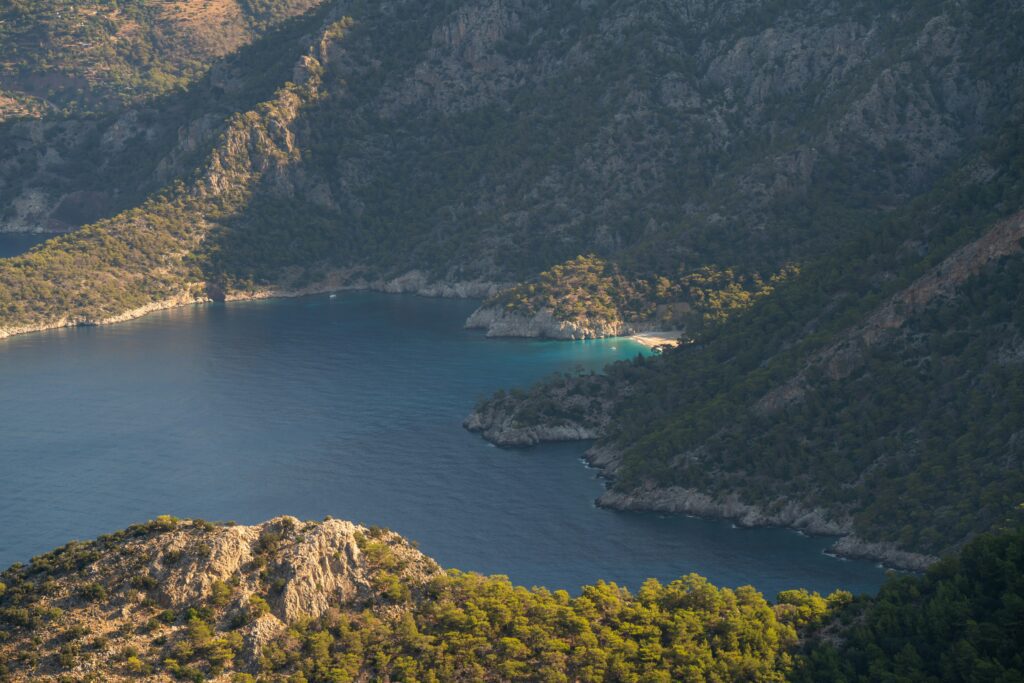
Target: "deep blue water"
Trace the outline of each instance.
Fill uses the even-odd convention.
[[[460,327],[475,303],[365,293],[289,300],[202,306],[163,312],[119,326],[52,331],[0,341],[0,568],[74,539],[88,538],[163,514],[252,523],[285,513],[316,520],[326,515],[390,527],[413,539],[445,566],[508,575],[517,583],[571,589],[603,577],[634,587],[650,575],[664,580],[695,571],[724,586],[752,583],[771,597],[785,587],[874,591],[884,576],[870,563],[840,561],[822,554],[828,542],[779,529],[740,530],[726,522],[601,510],[592,505],[603,484],[580,462],[583,444],[544,446],[528,450],[500,450],[459,426],[477,398],[503,386],[524,385],[555,370],[594,367],[640,351],[626,339],[576,343],[489,339]]]
[[[38,234],[20,233],[0,233],[0,258],[14,256],[22,253],[28,250],[33,246],[42,242],[55,235],[43,233]]]

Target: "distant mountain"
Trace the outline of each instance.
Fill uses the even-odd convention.
[[[318,5],[322,0],[192,0],[109,2],[101,0],[9,0],[0,11],[0,118],[107,111],[187,87],[201,77],[215,61],[241,48],[271,28]]]
[[[827,251],[848,235],[872,231],[886,216],[976,156],[980,144],[1011,123],[1022,98],[1020,7],[1010,2],[837,3],[821,0],[798,7],[780,2],[500,2],[328,2],[245,48],[244,57],[228,56],[183,90],[100,119],[34,122],[0,126],[9,151],[0,161],[0,190],[7,229],[71,227],[106,217],[119,224],[154,191],[177,202],[176,180],[190,198],[217,173],[210,160],[225,153],[223,135],[263,117],[258,103],[274,101],[274,90],[316,72],[317,92],[301,95],[293,117],[281,122],[275,171],[267,175],[263,157],[232,156],[246,180],[213,179],[216,191],[233,197],[230,207],[186,206],[182,220],[196,230],[184,241],[152,222],[166,244],[160,258],[188,260],[162,287],[146,288],[130,277],[122,293],[71,292],[32,316],[6,315],[2,327],[13,329],[111,317],[211,290],[227,295],[351,282],[380,283],[415,272],[410,288],[497,284],[526,278],[583,253],[609,259],[628,278],[685,278],[707,266],[762,280]],[[21,300],[18,287],[80,279],[59,267],[8,263],[0,268],[8,299]],[[100,251],[90,252],[88,271],[149,270],[150,264]],[[85,236],[53,246],[52,262],[68,249],[87,248]]]

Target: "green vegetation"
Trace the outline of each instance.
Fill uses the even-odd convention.
[[[373,679],[416,681],[708,681],[782,681],[792,666],[791,652],[797,643],[797,629],[823,617],[828,608],[846,600],[841,592],[826,600],[802,591],[787,591],[773,608],[754,588],[718,589],[696,574],[663,585],[651,579],[635,594],[608,582],[584,587],[576,598],[563,591],[515,587],[504,577],[486,577],[454,571],[431,580],[414,603],[398,616],[384,619],[368,611],[356,614],[334,611],[319,620],[295,624],[283,637],[265,649],[259,664],[263,674],[300,672],[307,681],[353,681],[368,676]]]
[[[612,365],[599,377],[560,377],[524,391],[503,392],[476,407],[486,435],[491,415],[512,416],[512,426],[577,424],[606,434],[601,447],[620,453],[606,473],[612,476],[610,504],[645,507],[672,486],[754,506],[763,520],[793,524],[792,506],[812,512],[864,541],[890,545],[866,551],[896,562],[890,549],[942,556],[1016,512],[1024,485],[1018,462],[1024,400],[1024,367],[1020,341],[1024,336],[1024,256],[1017,252],[990,263],[970,278],[950,280],[969,264],[957,260],[931,272],[956,250],[976,243],[984,254],[991,230],[1024,205],[1024,137],[1019,126],[1009,126],[991,140],[981,154],[994,173],[979,182],[970,165],[940,181],[935,191],[893,214],[869,233],[855,234],[826,257],[806,262],[799,275],[777,285],[772,295],[694,334],[694,343],[650,357]],[[930,271],[934,281],[961,283],[921,306],[900,305],[877,320],[871,318],[887,301]],[[910,290],[905,301],[923,301],[927,293]]]
[[[127,226],[110,249],[91,250],[83,266],[57,262],[80,247],[74,236],[51,251],[52,271],[27,262],[3,328],[30,326],[38,319],[21,311],[39,291],[55,295],[48,320],[90,320],[111,296],[111,311],[206,289],[224,295],[272,287],[303,287],[345,271],[373,280],[417,270],[436,280],[534,281],[508,296],[527,309],[553,300],[562,315],[601,319],[717,320],[774,287],[769,274],[817,259],[842,237],[872,233],[892,209],[926,193],[943,174],[975,158],[980,145],[1004,125],[1024,91],[1013,79],[1020,52],[1009,1],[958,5],[932,0],[897,7],[869,0],[833,12],[772,2],[752,13],[678,12],[670,5],[633,7],[610,1],[532,6],[513,17],[451,2],[351,3],[352,24],[323,27],[329,8],[295,21],[296,31],[251,44],[212,73],[155,101],[173,111],[184,101],[203,116],[156,128],[173,146],[181,130],[199,130],[234,97],[237,80],[264,75],[285,91],[300,53],[320,60],[319,93],[289,125],[290,161],[234,188],[230,177],[218,186],[240,198],[225,213],[194,206],[169,222],[206,228],[182,243],[157,215],[161,254],[122,248],[135,226]],[[12,189],[27,175],[41,192],[58,176],[69,219],[111,214],[125,198],[157,190],[166,179],[168,146],[145,149],[141,172],[132,174],[132,154],[111,153],[125,172],[108,174],[36,164],[36,174],[10,170]],[[169,167],[191,193],[195,179],[211,174],[206,143]],[[53,1],[20,7],[6,30],[34,32],[55,9]],[[963,39],[949,47],[954,57],[937,58],[931,31],[947,24]],[[244,127],[271,97],[247,99],[234,122]],[[118,11],[145,26],[150,3],[118,3]],[[72,146],[57,153],[84,165],[96,149]],[[257,19],[271,13],[271,2],[233,3]],[[32,158],[33,146],[23,141],[10,166]],[[57,294],[50,283],[100,283]],[[766,37],[780,25],[801,28],[779,40]],[[903,65],[899,85],[887,85],[894,65]],[[937,82],[953,84],[940,98],[930,92]],[[766,54],[730,53],[737,44]],[[229,151],[243,162],[247,161],[244,145]],[[108,287],[110,271],[128,284]],[[4,265],[2,279],[12,278],[17,267]],[[345,50],[330,46],[344,32]],[[984,94],[986,108],[968,107]],[[152,126],[137,135],[141,148]],[[472,60],[492,54],[485,67]]]
[[[126,587],[133,566],[182,543],[199,544],[227,531],[201,521],[155,521],[87,543],[72,544],[2,573],[13,589],[0,598],[0,681],[100,675],[104,680],[134,680],[157,675],[195,683],[220,677],[241,683],[333,683],[372,680],[409,681],[588,681],[614,683],[769,681],[860,683],[911,681],[1020,681],[1024,675],[1024,656],[1018,646],[1024,609],[1024,527],[1012,524],[1000,532],[984,534],[922,576],[892,575],[877,597],[852,595],[841,589],[826,597],[799,589],[783,591],[770,603],[752,587],[718,588],[693,573],[665,584],[650,579],[634,592],[606,581],[582,587],[578,593],[515,586],[505,577],[433,569],[425,574],[410,570],[424,559],[395,534],[375,527],[356,536],[368,578],[385,576],[403,590],[399,596],[378,590],[350,597],[318,586],[306,596],[329,600],[320,617],[278,622],[268,599],[284,590],[266,586],[268,565],[240,565],[238,574],[177,611],[161,609],[148,594],[140,603]],[[262,534],[256,551],[274,563],[305,534],[316,533],[317,522],[280,525]],[[254,579],[267,589],[267,598],[252,592],[242,606],[220,601],[224,588],[251,586]],[[92,585],[97,572],[108,589],[84,603],[80,587]],[[326,567],[328,555],[304,558]]]
[[[924,577],[903,577],[890,580],[875,599],[862,599],[832,614],[812,631],[811,642],[792,680],[801,683],[831,681],[837,683],[894,683],[898,681],[1002,681],[1007,683],[1024,680],[1024,654],[1020,646],[1024,613],[1024,531],[1020,530],[982,537],[966,547],[958,557],[952,557],[931,568]]]
[[[301,87],[290,83],[254,110],[233,117],[207,162],[215,170],[193,179],[189,185],[180,182],[135,208],[70,234],[50,240],[22,256],[0,262],[0,330],[72,323],[93,324],[154,303],[171,300],[183,303],[204,298],[221,298],[226,294],[218,279],[203,270],[210,261],[198,258],[199,245],[218,222],[227,220],[245,205],[264,172],[293,164],[298,154],[287,138],[272,133],[289,127],[303,106],[316,97],[317,77],[313,75]]]
[[[537,282],[522,284],[499,293],[483,303],[487,307],[498,307],[510,312],[531,316],[543,309],[552,311],[556,319],[584,323],[655,322],[666,329],[686,327],[689,331],[698,332],[704,324],[722,322],[732,313],[748,308],[759,298],[770,295],[775,286],[800,272],[795,266],[788,266],[765,281],[759,275],[741,276],[732,270],[706,266],[692,272],[681,271],[672,277],[654,276],[629,278],[622,273],[618,266],[594,255],[576,257],[540,274]]]
[[[770,512],[788,500],[825,510],[836,519],[848,518],[859,537],[925,553],[941,554],[999,522],[1017,506],[1024,483],[1015,464],[1024,384],[1018,342],[1024,332],[1024,259],[1018,254],[993,264],[961,286],[953,297],[940,297],[912,315],[897,329],[879,328],[880,341],[869,346],[852,343],[831,363],[816,363],[814,354],[834,344],[893,295],[962,245],[979,238],[1003,216],[985,208],[1024,206],[1024,141],[1018,131],[1008,131],[998,139],[1001,174],[981,189],[955,174],[931,197],[815,264],[747,312],[705,332],[694,345],[668,352],[656,361],[609,368],[611,380],[630,385],[629,397],[617,407],[608,438],[625,453],[613,487],[628,492],[644,483],[694,488],[719,496],[735,495]],[[795,399],[766,401],[796,378]]]
[[[216,59],[238,49],[278,23],[300,14],[319,4],[316,0],[218,0],[167,2],[148,0],[10,0],[0,11],[0,88],[29,103],[42,101],[54,109],[77,113],[109,110],[125,104],[147,100],[184,88],[200,79]],[[25,107],[21,114],[39,113],[42,107]]]

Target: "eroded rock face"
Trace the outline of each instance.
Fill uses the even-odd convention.
[[[286,515],[254,526],[220,525],[162,518],[89,543],[75,543],[35,559],[26,567],[13,567],[0,577],[8,589],[2,608],[26,609],[31,629],[16,626],[0,644],[0,663],[9,661],[38,637],[46,641],[70,632],[87,633],[104,640],[105,648],[76,657],[73,667],[44,657],[34,669],[23,669],[13,680],[55,680],[59,674],[77,675],[96,670],[105,672],[106,680],[117,680],[123,667],[116,655],[129,647],[152,652],[154,637],[167,658],[180,657],[181,642],[195,648],[207,647],[218,638],[237,639],[236,661],[255,662],[264,646],[297,621],[318,618],[330,610],[374,611],[385,614],[399,606],[383,594],[384,579],[398,581],[414,592],[441,569],[395,533],[333,519],[308,523]],[[198,642],[194,632],[195,619],[200,619],[211,634]],[[12,628],[6,619],[1,630]]]
[[[257,526],[219,527],[208,533],[198,535],[187,529],[163,535],[157,547],[151,549],[152,559],[142,574],[158,581],[158,602],[172,608],[181,608],[201,601],[212,594],[216,583],[238,580],[234,601],[240,608],[268,582],[281,586],[269,600],[272,614],[285,624],[303,617],[319,618],[331,604],[346,604],[360,597],[364,599],[372,595],[371,574],[362,556],[355,536],[362,529],[349,522],[331,520],[315,524],[305,524],[292,517],[281,517]],[[264,567],[260,574],[253,575],[252,570],[257,565]]]

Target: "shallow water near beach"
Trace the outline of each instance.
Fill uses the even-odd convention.
[[[594,368],[642,352],[641,346],[625,339],[582,342],[494,339],[461,328],[475,302],[368,293],[346,293],[337,296],[200,306],[166,311],[118,326],[51,331],[0,341],[0,568],[75,539],[86,539],[162,514],[253,523],[284,513],[317,520],[327,515],[390,527],[414,540],[446,567],[509,575],[516,583],[570,589],[604,578],[636,588],[649,575],[664,580],[695,571],[724,586],[753,584],[770,596],[787,587],[874,592],[884,576],[872,563],[836,560],[823,554],[829,541],[779,529],[735,529],[729,522],[600,510],[592,504],[604,484],[579,461],[585,444],[548,445],[526,450],[501,450],[460,428],[476,399],[501,387],[525,385],[552,372]]]

